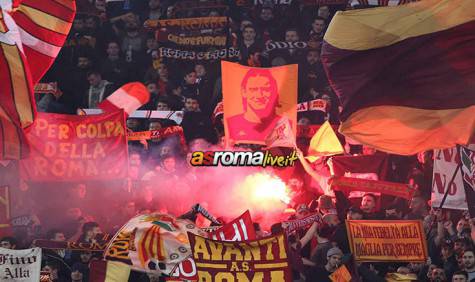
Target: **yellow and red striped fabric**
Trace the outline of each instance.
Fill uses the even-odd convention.
[[[22,130],[33,124],[36,114],[36,109],[33,94],[33,85],[37,83],[52,64],[65,40],[72,24],[76,9],[74,0],[46,0],[42,1],[28,0],[21,1],[1,0],[0,5],[0,147],[0,159],[18,159],[25,158],[28,153],[28,146]]]
[[[408,155],[431,149],[439,149],[468,144],[475,133],[475,52],[475,0],[425,0],[405,5],[340,12],[334,17],[325,35],[322,50],[322,60],[333,88],[339,97],[343,107],[341,115],[342,123],[339,130],[342,134],[362,143],[387,152]]]

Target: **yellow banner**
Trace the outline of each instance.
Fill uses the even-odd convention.
[[[415,220],[347,220],[346,222],[351,251],[354,256],[356,261],[365,262],[425,262],[427,259],[427,246],[424,232],[421,221]]]

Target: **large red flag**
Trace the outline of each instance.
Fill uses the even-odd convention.
[[[0,104],[0,159],[18,159],[26,157],[28,152],[28,146],[23,131],[34,122],[36,111],[33,94],[33,85],[38,82],[53,62],[60,50],[69,32],[75,13],[75,0],[46,0],[42,1],[28,0],[20,1],[2,0],[0,4]]]

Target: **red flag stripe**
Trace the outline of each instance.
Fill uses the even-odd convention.
[[[64,35],[68,34],[70,27],[72,23],[61,19],[54,15],[25,5],[21,5],[15,13],[21,12],[23,13],[34,22],[44,28],[55,31]]]
[[[59,19],[68,22],[72,22],[74,20],[74,16],[75,6],[73,6],[73,9],[64,6],[55,1],[51,0],[45,1],[30,0],[26,0],[21,3],[19,9],[21,10],[23,6],[35,9],[43,12],[47,14],[53,15]]]
[[[75,11],[76,9],[75,2],[70,0],[53,0],[60,5],[61,5],[69,9],[70,10]]]
[[[49,43],[56,46],[62,47],[66,38],[65,35],[49,29],[44,28],[40,26],[35,23],[29,18],[21,12],[17,12],[13,16],[15,20],[19,27],[20,27],[27,32],[39,39]]]

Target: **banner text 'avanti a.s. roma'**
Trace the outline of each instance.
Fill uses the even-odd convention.
[[[199,280],[203,282],[220,281],[252,281],[275,282],[285,282],[292,281],[291,272],[289,263],[287,242],[284,234],[274,236],[252,241],[232,242],[215,241],[188,233],[194,260],[196,264]]]
[[[21,162],[21,170],[23,178],[33,181],[77,181],[118,179],[127,177],[128,160],[127,155],[127,141],[125,131],[123,110],[114,113],[86,116],[80,116],[45,113],[39,113],[37,120],[27,135],[32,150],[29,158]]]
[[[347,220],[346,222],[351,251],[354,256],[356,261],[365,262],[425,262],[427,259],[427,248],[425,236],[421,221],[415,220]]]
[[[228,144],[242,143],[261,144],[266,145],[265,139],[275,127],[279,120],[285,117],[290,121],[291,127],[295,137],[296,132],[297,98],[298,66],[292,65],[270,68],[254,68],[228,62],[222,61],[222,69],[224,116],[225,134]]]

